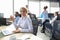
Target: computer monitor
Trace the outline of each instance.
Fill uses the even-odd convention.
[[[3,18],[4,16],[4,14],[2,13],[0,13],[0,18]]]

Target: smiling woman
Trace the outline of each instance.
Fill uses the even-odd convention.
[[[22,32],[30,32],[28,33],[33,32],[32,22],[30,18],[26,16],[28,15],[26,15],[27,13],[27,9],[23,7],[20,8],[21,17],[18,22],[17,25],[17,26],[16,30],[12,31],[15,33]]]

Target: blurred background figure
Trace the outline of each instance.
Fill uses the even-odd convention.
[[[17,24],[20,17],[20,14],[18,12],[15,12],[15,15],[14,16],[12,15],[10,16],[10,21],[13,21],[14,24]],[[15,16],[15,17],[14,17]]]
[[[44,10],[40,16],[41,19],[42,17],[42,21],[43,27],[41,31],[43,34],[45,31],[45,23],[48,22],[48,11],[46,10],[48,7],[49,6],[44,6],[43,10],[44,8]]]
[[[28,6],[27,4],[26,6],[27,12],[30,13]]]
[[[54,16],[51,21],[50,19],[48,23],[49,26],[47,26],[47,24],[44,25],[47,27],[48,27],[51,26],[52,28],[52,24],[57,20],[59,20],[58,12],[56,12],[55,11]]]
[[[19,19],[20,19],[20,14],[17,12],[15,12],[15,15],[14,24],[17,24]]]
[[[54,17],[51,21],[50,19],[50,24],[54,22],[55,20],[59,20],[59,17],[58,12],[56,12],[54,13]]]

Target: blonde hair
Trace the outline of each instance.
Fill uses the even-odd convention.
[[[20,10],[23,9],[27,14],[27,9],[25,7],[21,7]]]

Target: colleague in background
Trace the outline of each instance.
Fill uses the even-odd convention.
[[[17,12],[15,12],[15,15],[11,15],[10,17],[10,21],[13,22],[9,25],[10,26],[5,29],[9,31],[12,32],[14,30],[16,30],[14,29],[18,27],[16,26],[20,18],[19,13]],[[15,16],[15,17],[14,18],[14,16]]]
[[[27,13],[31,13],[28,7],[28,5],[26,5]]]
[[[50,24],[52,24],[55,20],[59,20],[58,12],[56,12],[54,13],[54,17],[51,21],[50,19]]]
[[[14,16],[12,15],[10,16],[10,21],[13,21],[13,22],[17,23],[20,17],[18,12],[15,12],[15,15]],[[15,17],[14,17],[15,16]]]
[[[54,15],[55,16],[51,19],[53,20],[50,20],[47,24],[46,22],[45,26],[50,28],[51,29],[52,29],[52,25],[56,20],[60,20],[58,14],[58,12],[55,12]],[[55,28],[53,28],[53,31],[54,31]],[[53,33],[53,32],[52,32],[52,33]]]
[[[13,24],[16,25],[17,24],[19,19],[20,19],[19,13],[17,12],[16,11],[14,16],[11,15],[10,18],[10,22],[11,20]],[[15,19],[14,17],[15,15]]]
[[[29,10],[28,5],[25,6],[27,10],[28,16],[30,19],[31,12]]]
[[[21,16],[21,17],[18,22],[17,25],[17,26],[16,30],[12,31],[15,33],[20,32],[33,32],[32,22],[30,18],[28,17],[27,16],[27,9],[23,7],[22,6],[20,10]]]
[[[45,23],[49,21],[48,18],[48,11],[46,10],[48,7],[49,6],[44,6],[44,10],[40,16],[41,19],[42,17],[42,21],[43,27],[41,31],[43,34],[45,31]]]
[[[48,23],[50,24],[48,24],[49,26],[53,26],[51,25],[53,24],[55,20],[60,20],[58,14],[58,12],[56,12],[55,11],[54,16],[51,21],[50,19]],[[46,24],[44,25],[46,26],[48,25]]]
[[[17,12],[15,12],[15,15],[14,24],[17,24],[20,18],[19,13]]]

